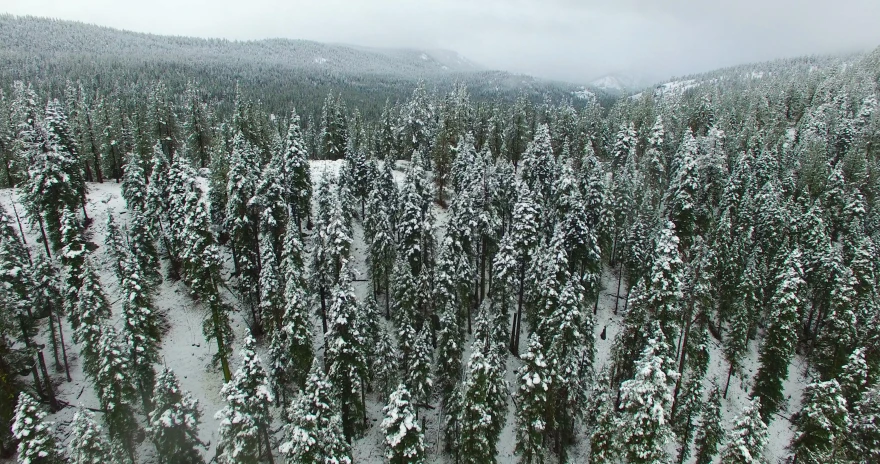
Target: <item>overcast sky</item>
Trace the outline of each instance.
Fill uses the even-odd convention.
[[[818,53],[865,50],[880,46],[880,0],[504,0],[125,0],[1,0],[0,12],[70,19],[141,32],[235,39],[290,38],[383,47],[442,48],[454,50],[486,67],[582,83],[608,73],[644,73],[661,78],[747,62]]]

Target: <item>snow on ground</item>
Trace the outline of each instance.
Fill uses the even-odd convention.
[[[183,388],[190,391],[199,401],[203,414],[199,438],[207,445],[202,454],[210,461],[215,453],[218,423],[213,414],[224,406],[220,393],[223,374],[209,363],[217,348],[205,340],[202,330],[203,309],[192,301],[184,284],[165,279],[157,288],[154,299],[157,309],[166,317],[169,327],[163,338],[160,362],[175,371]],[[108,182],[101,184],[89,184],[87,211],[93,221],[87,232],[87,239],[98,247],[91,255],[114,311],[114,323],[118,330],[121,305],[112,260],[104,248],[107,215],[112,213],[119,224],[126,225],[128,220],[119,183]],[[55,422],[57,434],[65,447],[69,438],[69,428],[76,405],[97,409],[99,404],[90,381],[85,379],[79,359],[77,346],[71,343],[72,332],[65,320],[64,325],[73,381],[66,382],[62,371],[53,370],[53,379],[58,386],[58,398],[69,406],[48,417]],[[622,321],[627,285],[623,279],[618,300],[618,270],[605,268],[594,328],[597,372],[608,363],[612,343]],[[802,358],[796,357],[785,383],[785,395],[789,400],[788,408],[769,425],[770,441],[767,451],[768,462],[777,462],[785,456],[792,434],[787,418],[798,409],[804,384]],[[353,443],[353,462],[368,464],[384,462],[384,440],[379,425],[383,417],[384,402],[379,401],[375,393],[367,395],[367,415],[370,426],[365,435]],[[728,399],[723,402],[724,426],[728,428],[745,403],[750,387],[750,380],[757,370],[758,341],[753,341],[744,364],[745,377],[732,379]],[[514,452],[515,441],[514,404],[512,399],[518,387],[519,358],[508,356],[506,380],[510,391],[506,421],[498,445],[498,462],[503,463],[517,462]],[[421,410],[430,463],[448,463],[452,461],[440,452],[442,448],[440,428],[442,410]],[[361,225],[355,222],[352,255],[356,275],[355,292],[360,299],[366,298],[370,291],[367,279],[366,250]],[[710,338],[711,366],[705,382],[707,389],[713,381],[723,387],[728,367],[723,358],[720,343]],[[315,183],[324,175],[337,173],[341,165],[340,161],[312,161],[312,178]],[[571,451],[571,462],[587,462],[588,442],[583,431]],[[11,214],[14,200],[19,215],[24,215],[17,194],[9,189],[0,190],[0,202]],[[32,254],[42,252],[37,230],[32,230],[22,216],[27,242]],[[319,317],[313,317],[316,354],[323,356],[323,341]],[[247,326],[240,310],[233,320],[237,341],[243,339]],[[141,463],[155,463],[151,444],[146,439],[140,446]],[[448,212],[435,205],[438,233],[442,237],[448,217]],[[408,162],[399,161],[393,172],[395,181],[402,183]],[[304,229],[306,248],[310,246],[313,232]],[[280,409],[275,409],[275,429],[280,430]],[[231,360],[232,369],[238,368],[237,343],[236,354]],[[47,361],[52,370],[51,351],[47,351]],[[471,352],[468,345],[464,360],[465,366]],[[280,432],[275,435],[276,442],[283,437]],[[605,340],[599,337],[606,328]],[[231,265],[227,256],[227,272]],[[615,300],[619,308],[615,315]]]

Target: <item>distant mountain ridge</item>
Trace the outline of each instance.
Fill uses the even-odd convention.
[[[571,99],[580,86],[541,79],[526,75],[486,69],[451,50],[387,49],[289,39],[240,41],[159,35],[127,31],[78,22],[23,16],[0,15],[0,88],[8,86],[15,80],[24,80],[46,90],[64,88],[68,80],[86,82],[105,90],[141,94],[148,82],[163,80],[172,92],[182,92],[189,81],[197,81],[212,98],[226,102],[237,85],[250,97],[261,99],[273,111],[289,108],[292,103],[312,114],[319,112],[324,97],[331,92],[342,93],[346,99],[365,111],[380,111],[380,102],[405,100],[419,81],[424,81],[427,87],[443,91],[458,81],[465,84],[476,99],[513,99],[522,94],[538,102],[547,94],[556,99]]]

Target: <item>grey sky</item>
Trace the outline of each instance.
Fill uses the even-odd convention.
[[[81,21],[142,32],[232,39],[293,38],[371,46],[451,49],[484,66],[582,83],[609,72],[637,72],[664,77],[754,61],[808,54],[864,50],[880,46],[880,0],[581,0],[125,0],[3,0],[0,11]]]

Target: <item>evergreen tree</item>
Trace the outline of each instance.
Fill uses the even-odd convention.
[[[538,203],[547,208],[554,197],[554,181],[556,177],[556,168],[551,146],[549,128],[543,123],[537,130],[533,141],[529,144],[524,156],[522,170],[522,179],[535,196]]]
[[[158,455],[162,463],[177,464],[191,463],[196,464],[205,462],[196,448],[203,446],[198,437],[198,429],[201,417],[198,401],[192,398],[189,392],[181,390],[179,382],[173,372],[166,367],[159,374],[156,378],[153,400],[153,408],[148,415],[148,425],[147,432],[156,447]]]
[[[386,458],[393,464],[417,464],[425,462],[425,452],[424,437],[418,422],[408,390],[401,383],[390,397],[387,405],[384,409],[385,417],[381,423],[381,427],[385,436]]]
[[[28,166],[28,177],[19,187],[23,202],[32,220],[39,222],[44,240],[48,234],[48,239],[53,249],[58,250],[63,245],[61,236],[62,214],[68,209],[74,211],[81,205],[81,196],[70,177],[70,173],[76,171],[76,162],[69,153],[63,151],[55,138],[51,136],[41,123],[37,123],[33,128],[20,133],[27,150],[25,155]]]
[[[303,386],[314,356],[312,342],[311,320],[309,316],[309,300],[304,285],[304,279],[302,275],[302,264],[294,255],[299,240],[291,236],[288,243],[296,241],[296,245],[289,246],[286,261],[287,269],[285,273],[287,280],[284,293],[284,304],[280,330],[273,332],[269,352],[272,361],[270,371],[273,390],[283,401],[292,396],[294,391]],[[298,232],[288,230],[289,234]]]
[[[267,375],[255,350],[255,340],[248,335],[240,352],[241,364],[231,380],[224,385],[220,392],[228,404],[215,414],[215,418],[220,422],[217,461],[223,464],[261,463],[263,444],[267,455],[271,456],[271,446],[269,434],[271,419],[269,407],[274,400],[268,385]]]
[[[343,262],[341,281],[334,290],[330,311],[330,327],[327,335],[328,345],[325,361],[330,382],[334,385],[339,401],[345,438],[350,442],[356,434],[364,429],[366,414],[363,394],[366,386],[367,370],[366,348],[363,344],[363,340],[358,319],[359,315],[359,306],[351,286],[351,278],[348,274],[347,263]]]
[[[836,380],[812,383],[805,388],[803,399],[803,408],[796,416],[794,422],[796,433],[791,445],[796,460],[805,464],[836,462],[842,454],[842,449],[851,425],[846,401]]]
[[[96,372],[92,376],[101,405],[110,438],[124,456],[124,462],[129,464],[136,462],[136,436],[140,431],[133,404],[137,392],[134,385],[135,379],[131,369],[131,362],[128,352],[118,338],[116,331],[104,321],[98,329],[99,335],[97,351],[98,361]]]
[[[242,301],[250,309],[254,330],[258,335],[262,333],[263,326],[259,310],[259,246],[258,238],[259,226],[259,213],[251,200],[256,196],[259,159],[257,149],[241,134],[237,134],[234,143],[234,148],[230,162],[229,176],[227,185],[226,228],[230,235],[230,245],[233,251],[235,268],[238,278],[238,291]]]
[[[65,461],[57,446],[55,439],[52,433],[52,423],[45,421],[46,413],[36,400],[27,393],[23,392],[18,396],[18,403],[15,410],[15,417],[12,427],[12,433],[15,439],[19,441],[17,463],[22,464],[61,464]]]
[[[389,331],[383,328],[380,332],[379,338],[375,347],[376,356],[375,356],[371,370],[373,374],[373,381],[374,387],[379,394],[380,399],[387,400],[390,396],[400,381],[399,364],[399,354]]]
[[[121,281],[124,275],[123,263],[128,259],[128,251],[120,230],[114,219],[113,213],[108,213],[106,227],[105,244],[111,257],[115,262],[116,265],[114,269],[118,279]]]
[[[82,345],[80,353],[85,373],[93,378],[97,376],[101,361],[99,347],[102,335],[102,325],[111,315],[110,305],[101,287],[98,277],[90,264],[84,262],[82,274],[82,284],[76,295],[75,304],[67,314],[71,324],[74,328],[73,341]]]
[[[260,312],[266,325],[266,329],[271,333],[281,330],[283,323],[284,300],[283,289],[278,267],[278,263],[269,234],[261,233],[260,242],[260,249],[261,253],[259,277],[260,303]]]
[[[552,380],[547,363],[543,354],[544,349],[537,336],[533,334],[529,339],[527,352],[523,354],[522,358],[524,365],[519,374],[519,387],[517,395],[518,408],[516,413],[517,433],[516,452],[521,456],[522,462],[528,464],[544,462],[545,454],[543,439],[546,426],[544,419],[549,402],[548,394]]]
[[[71,427],[71,437],[68,449],[68,464],[111,464],[116,462],[112,452],[111,446],[104,437],[100,425],[95,422],[94,415],[86,409],[80,408],[74,415]]]
[[[281,170],[282,183],[286,188],[286,200],[291,209],[291,215],[295,218],[297,226],[301,228],[303,219],[311,219],[311,206],[312,190],[310,166],[308,162],[309,157],[300,127],[300,120],[295,110],[291,114],[286,140],[285,149],[281,158]]]
[[[123,342],[128,350],[128,355],[137,388],[141,395],[145,410],[150,409],[155,373],[153,366],[158,361],[161,338],[158,317],[147,287],[133,261],[127,259],[122,263],[123,275],[121,284],[122,304]]]
[[[588,422],[591,427],[590,434],[590,462],[601,463],[612,461],[620,452],[620,444],[617,440],[618,433],[619,419],[615,403],[612,399],[612,392],[610,388],[607,372],[602,372],[597,382],[597,388],[592,399],[588,415]]]
[[[759,400],[753,400],[745,407],[740,416],[735,419],[733,429],[728,436],[721,458],[722,462],[734,464],[759,464],[763,462],[763,457],[768,438],[767,425],[761,420]]]
[[[672,366],[666,366],[670,360],[664,355],[670,351],[660,331],[655,331],[654,337],[649,340],[636,364],[636,375],[634,379],[626,381],[621,385],[620,400],[623,451],[628,462],[639,463],[657,463],[670,461],[664,446],[672,439],[672,432],[670,427],[668,411],[672,403],[672,387],[677,375]]]
[[[77,302],[76,294],[82,283],[82,276],[86,253],[85,244],[79,225],[73,212],[67,209],[62,215],[62,224],[61,228],[62,240],[62,247],[60,251],[60,260],[65,270],[65,312],[70,319],[72,329],[76,329],[78,322],[71,307]]]
[[[411,350],[400,350],[405,353],[409,351],[410,354],[405,361],[404,378],[404,383],[407,387],[407,390],[412,392],[412,399],[417,408],[419,403],[426,404],[430,402],[431,395],[433,388],[433,379],[431,376],[432,369],[433,351],[430,339],[430,330],[426,324],[415,338]],[[418,414],[418,408],[415,412]]]
[[[864,459],[868,462],[880,458],[880,428],[877,423],[880,419],[880,387],[874,385],[866,391],[861,399],[855,406],[852,419],[854,440],[849,447],[849,457],[857,459]]]
[[[286,414],[291,420],[284,428],[285,438],[280,447],[280,451],[290,464],[324,464],[328,463],[351,464],[349,444],[345,441],[342,429],[342,421],[331,383],[324,373],[317,358],[312,365],[302,394],[296,398]]]
[[[459,455],[462,463],[493,463],[497,452],[497,444],[506,412],[506,405],[503,399],[506,395],[506,387],[503,370],[497,365],[501,362],[483,340],[476,340],[468,365],[468,372],[462,387],[463,393],[460,422],[461,438],[459,445]]]
[[[760,365],[754,381],[752,396],[760,399],[761,416],[766,421],[783,406],[783,383],[788,375],[788,366],[793,355],[797,338],[798,311],[801,304],[800,290],[803,285],[801,276],[800,253],[796,250],[790,254],[778,279],[779,283],[771,301],[771,312],[769,318],[769,326],[759,356]]]
[[[62,369],[58,354],[59,345],[63,356],[64,368],[69,382],[70,379],[68,360],[64,334],[64,328],[61,322],[61,316],[64,304],[62,285],[58,278],[57,271],[54,266],[42,253],[36,257],[33,268],[34,293],[33,298],[35,306],[35,313],[46,314],[48,318],[49,338],[51,339],[56,369]]]
[[[161,282],[160,264],[156,247],[150,234],[148,220],[144,214],[143,210],[135,208],[130,210],[129,231],[129,249],[131,257],[146,279],[155,285]]]
[[[724,431],[721,426],[721,393],[716,385],[710,391],[708,399],[702,406],[701,411],[701,422],[695,439],[696,455],[696,464],[710,464],[713,460],[724,437]]]
[[[395,258],[395,233],[393,227],[393,220],[380,185],[375,185],[370,192],[367,204],[367,215],[364,219],[364,231],[367,242],[367,261],[369,275],[373,284],[373,292],[376,298],[380,292],[385,292],[385,300],[386,318],[390,316],[390,284]]]

